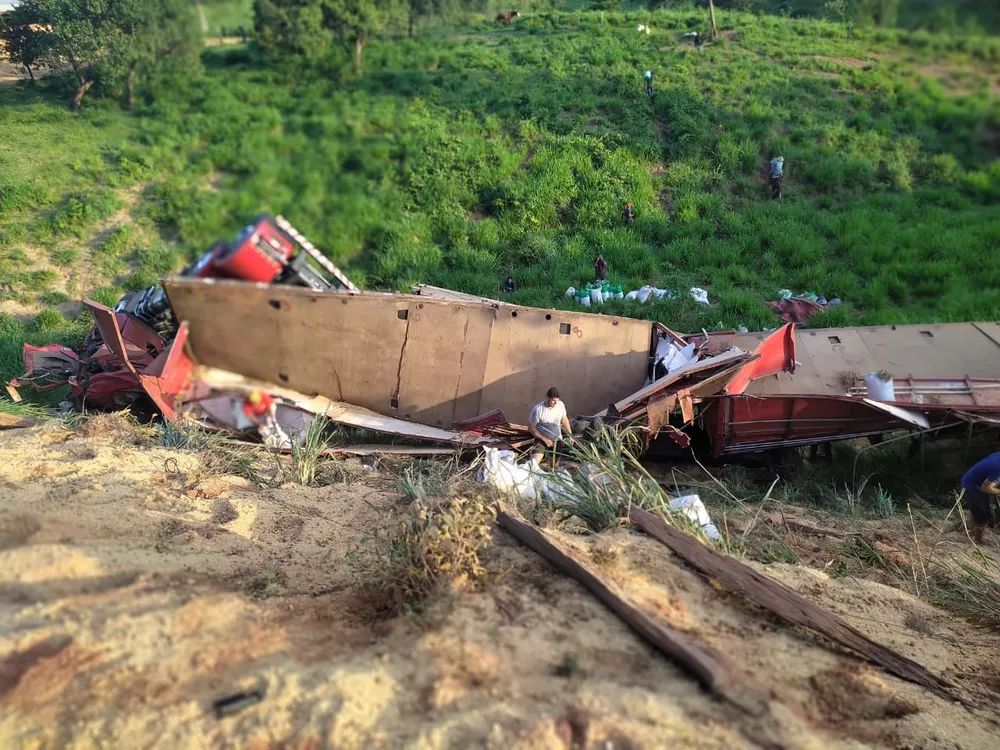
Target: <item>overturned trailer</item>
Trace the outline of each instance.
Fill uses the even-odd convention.
[[[214,280],[175,278],[163,282],[176,315],[189,324],[191,353],[199,363],[371,409],[382,414],[432,425],[453,425],[498,409],[513,421],[523,420],[552,384],[558,385],[569,408],[577,415],[594,415],[628,394],[640,390],[654,374],[655,352],[665,342],[678,349],[687,344],[681,337],[654,323],[635,319],[515,306],[478,300],[458,301],[431,296],[377,293],[323,293],[291,287],[278,287]]]
[[[168,420],[190,415],[239,429],[242,417],[225,418],[238,392],[263,388],[281,396],[287,409],[323,414],[342,423],[445,444],[480,444],[488,437],[516,445],[529,436],[521,423],[550,386],[557,385],[573,415],[591,420],[639,422],[650,440],[661,434],[683,449],[701,432],[717,457],[876,435],[899,428],[935,431],[956,423],[1000,425],[1000,325],[991,322],[797,331],[790,323],[768,334],[717,332],[682,336],[656,322],[607,315],[525,307],[421,284],[410,294],[363,292],[283,218],[261,215],[230,243],[218,243],[180,275],[122,300],[114,310],[88,301],[96,326],[80,353],[58,345],[24,347],[26,373],[7,387],[15,399],[18,385],[42,390],[68,384],[79,406],[157,410]],[[893,395],[868,393],[864,376],[879,371],[896,382]]]
[[[717,457],[870,436],[901,428],[929,431],[974,424],[994,426],[1000,423],[1000,324],[980,323],[897,325],[788,331],[788,335],[715,333],[696,338],[722,350],[742,346],[760,355],[707,402],[699,418]],[[892,378],[894,395],[891,401],[870,399],[864,376],[877,372]]]
[[[328,292],[209,279],[172,278],[164,284],[175,314],[190,325],[189,349],[196,362],[396,418],[440,427],[474,424],[482,415],[499,412],[512,422],[521,421],[550,385],[556,384],[575,415],[640,421],[652,436],[662,433],[686,448],[694,431],[704,431],[717,457],[875,435],[895,429],[932,429],[960,420],[989,422],[1000,414],[1000,326],[991,323],[800,330],[788,324],[772,333],[679,335],[656,322],[578,312],[529,308],[423,286],[414,294]],[[863,376],[882,369],[894,373],[897,395],[891,403],[868,398]]]

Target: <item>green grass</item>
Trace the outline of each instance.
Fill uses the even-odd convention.
[[[33,267],[39,246],[58,242],[54,257],[93,263],[103,273],[77,292],[110,301],[124,288],[137,288],[237,231],[258,210],[283,213],[365,287],[402,289],[419,280],[482,295],[498,295],[500,281],[510,272],[521,288],[510,300],[524,305],[574,307],[562,292],[588,280],[598,251],[608,260],[611,278],[631,290],[646,282],[669,288],[704,287],[713,304],[706,309],[683,297],[645,306],[622,302],[606,305],[605,311],[656,319],[678,329],[774,326],[778,321],[763,303],[783,288],[840,296],[844,304],[815,323],[838,325],[1000,318],[1000,265],[985,261],[1000,243],[1000,110],[990,75],[1000,60],[1000,39],[861,27],[849,39],[841,24],[724,12],[719,22],[734,33],[699,54],[677,35],[704,20],[701,9],[625,14],[530,12],[510,29],[479,22],[454,30],[436,28],[413,40],[380,39],[368,46],[364,76],[272,68],[244,48],[207,51],[205,75],[129,114],[99,102],[74,117],[49,89],[14,90],[0,114],[0,273],[15,282],[4,295],[35,302],[60,286]],[[786,156],[786,198],[770,202],[759,172],[773,150]],[[654,69],[658,96],[651,104],[642,91],[641,71]],[[116,200],[129,208],[124,228],[105,226]],[[637,206],[638,222],[625,228],[619,218],[625,200]],[[635,24],[650,22],[654,34],[636,34]]]
[[[220,34],[220,29],[225,31],[225,36],[236,36],[239,28],[244,27],[250,32],[253,28],[253,0],[215,0],[202,3],[205,17],[208,28],[207,36],[216,36]]]

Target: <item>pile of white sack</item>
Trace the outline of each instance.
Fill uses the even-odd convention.
[[[647,285],[627,293],[618,292],[614,295],[602,294],[600,290],[586,290],[586,294],[583,294],[584,290],[578,290],[571,286],[566,290],[565,297],[572,299],[576,299],[579,304],[590,307],[595,304],[600,304],[608,299],[620,299],[645,304],[650,301],[657,301],[665,299],[673,299],[677,297],[676,292]],[[688,290],[691,298],[703,305],[709,305],[708,292],[701,288],[693,287]]]
[[[477,481],[492,486],[506,496],[528,500],[556,500],[572,491],[567,475],[563,474],[562,481],[555,481],[551,474],[541,469],[530,460],[517,464],[514,451],[485,447],[483,462],[477,474]],[[704,505],[696,493],[672,499],[668,504],[670,509],[678,512],[697,525],[709,540],[716,541],[722,538],[717,528],[712,522]],[[590,477],[591,482],[611,481],[606,476]]]
[[[627,301],[636,301],[640,304],[644,304],[650,300],[672,299],[676,297],[676,293],[670,290],[661,289],[646,285],[637,290],[628,293],[623,297]],[[705,305],[709,305],[708,294],[706,290],[692,286],[689,291],[690,296],[697,302]]]

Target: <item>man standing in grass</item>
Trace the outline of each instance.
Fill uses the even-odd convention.
[[[632,202],[627,202],[624,209],[624,215],[626,224],[630,226],[634,224],[635,220],[635,213]]]
[[[977,545],[982,543],[985,526],[995,526],[992,507],[994,498],[1000,495],[1000,451],[993,453],[975,464],[963,475],[960,482],[965,491],[966,506],[972,518],[972,538]]]
[[[783,169],[784,157],[779,155],[771,159],[769,163],[769,182],[772,194],[772,199],[780,199],[782,191]]]
[[[546,398],[533,407],[529,416],[529,432],[536,440],[532,452],[532,460],[536,465],[540,465],[546,449],[554,449],[557,442],[562,439],[564,430],[568,440],[572,442],[571,427],[569,423],[565,406],[556,387],[552,387],[547,390]]]
[[[596,277],[597,280],[602,281],[606,280],[607,264],[602,254],[599,254],[596,259],[594,265]]]
[[[651,101],[654,96],[652,78],[653,75],[651,70],[645,70],[644,76],[646,92]]]

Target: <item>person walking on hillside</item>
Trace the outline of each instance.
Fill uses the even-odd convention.
[[[529,432],[535,439],[531,458],[536,465],[540,465],[546,449],[553,450],[553,461],[556,444],[562,439],[565,431],[567,441],[573,441],[571,428],[565,406],[556,387],[550,387],[546,393],[546,397],[532,408],[529,417]]]
[[[972,539],[977,544],[982,544],[985,526],[995,526],[995,520],[992,506],[996,497],[1000,495],[1000,451],[993,453],[975,464],[962,476],[960,482],[965,492],[965,504],[972,518]]]
[[[632,202],[626,202],[624,210],[624,216],[626,224],[630,226],[634,224],[635,218],[635,214]]]
[[[651,101],[654,96],[653,85],[652,81],[653,75],[651,70],[646,70],[644,74],[645,85],[645,89],[648,96]]]
[[[602,281],[606,280],[607,264],[602,254],[599,254],[596,259],[594,265],[596,275],[596,279]]]
[[[780,199],[782,194],[782,188],[784,157],[779,155],[772,158],[769,162],[769,183],[773,200]]]

